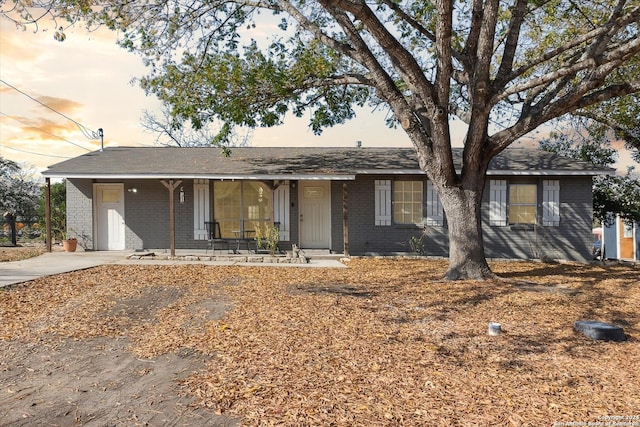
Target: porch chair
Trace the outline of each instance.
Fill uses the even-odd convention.
[[[216,245],[220,245],[220,249],[225,246],[228,252],[229,250],[229,244],[228,240],[221,238],[221,232],[220,223],[217,221],[205,221],[205,225],[207,233],[208,239],[208,245],[205,254],[210,246],[215,255]]]

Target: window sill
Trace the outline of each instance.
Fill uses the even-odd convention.
[[[509,224],[509,229],[512,230],[516,231],[520,230],[525,231],[533,231],[535,228],[536,224]]]

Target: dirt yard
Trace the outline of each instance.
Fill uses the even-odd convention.
[[[133,425],[216,426],[237,425],[436,426],[501,425],[552,426],[615,422],[640,427],[640,271],[637,265],[581,265],[508,262],[491,264],[493,269],[509,281],[491,283],[435,281],[446,270],[445,262],[418,260],[351,260],[347,269],[179,266],[108,266],[42,279],[0,291],[0,425]],[[602,320],[623,326],[629,339],[621,343],[593,341],[572,331],[573,322],[582,319]],[[496,337],[487,335],[488,322],[501,322],[504,333]]]

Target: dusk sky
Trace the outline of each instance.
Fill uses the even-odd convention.
[[[143,130],[140,123],[145,109],[157,113],[160,103],[153,97],[147,97],[139,87],[130,81],[145,74],[145,69],[140,58],[116,45],[116,34],[105,29],[88,34],[81,26],[65,30],[66,40],[62,42],[54,41],[55,25],[43,23],[36,33],[32,27],[23,32],[7,20],[0,20],[0,81],[0,137],[0,156],[40,171],[57,162],[100,148],[100,141],[86,138],[74,121],[93,131],[103,128],[105,146],[127,146],[154,145],[155,136]],[[251,146],[354,146],[358,140],[365,146],[411,146],[409,139],[401,129],[388,129],[384,123],[384,115],[365,109],[360,111],[357,118],[345,124],[328,129],[320,136],[315,136],[308,127],[308,119],[289,116],[284,125],[269,129],[256,129],[250,141]],[[461,145],[465,129],[456,121],[453,130],[453,145]],[[266,33],[270,28],[257,28],[251,37],[260,37],[260,31]]]
[[[131,83],[132,78],[144,75],[145,69],[140,58],[116,45],[116,34],[107,30],[88,33],[82,27],[66,29],[66,40],[62,42],[54,41],[55,26],[41,27],[35,34],[33,29],[19,30],[8,20],[0,20],[0,79],[68,117],[94,131],[101,127],[104,131],[105,146],[154,145],[155,136],[145,131],[140,124],[145,109],[157,113],[160,103],[153,97],[147,97],[137,85]],[[99,148],[100,140],[89,140],[81,133],[76,124],[8,86],[0,81],[0,156],[41,169],[52,164]],[[269,129],[255,129],[250,144],[254,146],[354,146],[358,139],[366,146],[410,146],[410,142],[402,130],[390,130],[384,124],[384,115],[366,110],[361,111],[356,119],[344,125],[328,129],[320,136],[315,136],[308,127],[308,119],[288,117],[285,125]]]

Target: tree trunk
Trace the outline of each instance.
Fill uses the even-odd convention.
[[[8,211],[3,214],[3,216],[8,223],[10,227],[11,235],[11,241],[13,246],[17,246],[17,230],[16,225],[17,213]]]
[[[449,237],[449,267],[444,277],[447,280],[462,280],[466,279],[481,280],[487,280],[496,278],[487,263],[485,256],[482,232],[481,217],[481,211],[482,189],[485,181],[481,179],[480,189],[446,188],[442,191],[440,196],[447,218]]]

